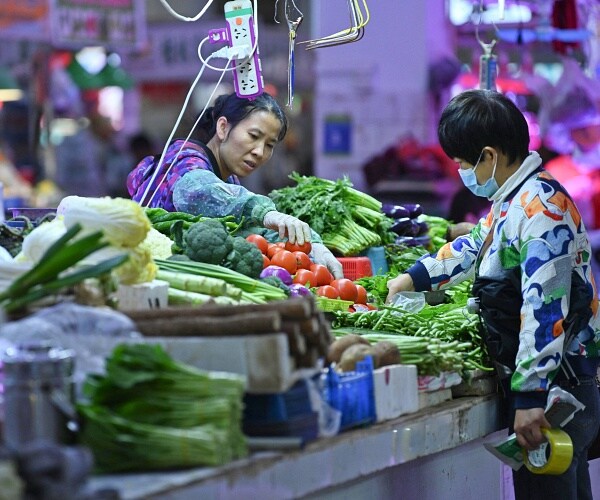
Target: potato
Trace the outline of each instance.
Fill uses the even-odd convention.
[[[374,360],[374,367],[376,368],[401,363],[401,355],[397,346],[393,343],[389,341],[380,341],[372,346],[372,352]]]
[[[355,343],[344,350],[337,366],[338,370],[345,372],[354,371],[356,368],[356,363],[363,360],[367,356],[372,355],[372,346],[361,343]]]
[[[337,363],[339,362],[343,352],[350,346],[354,344],[358,343],[366,345],[370,345],[369,341],[365,339],[359,335],[355,334],[348,334],[335,340],[329,347],[326,359],[329,365],[334,362]]]

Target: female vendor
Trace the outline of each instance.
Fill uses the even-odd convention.
[[[274,148],[285,136],[287,129],[287,118],[279,105],[271,95],[264,93],[252,100],[241,98],[234,93],[219,96],[212,107],[207,109],[198,125],[204,142],[178,139],[169,144],[157,174],[160,156],[145,157],[128,176],[127,183],[129,194],[144,206],[155,207],[212,217],[234,216],[237,221],[244,220],[246,229],[252,232],[263,232],[267,229],[277,231],[281,240],[285,237],[291,242],[301,245],[306,241],[310,241],[312,245],[311,257],[314,262],[326,265],[336,279],[343,277],[342,265],[322,243],[319,236],[304,222],[292,216],[278,212],[271,198],[253,193],[240,185],[239,179],[252,174],[271,158]]]
[[[472,277],[484,323],[490,353],[505,387],[510,410],[508,424],[521,446],[528,450],[537,449],[545,440],[542,430],[551,426],[545,415],[548,391],[555,384],[570,393],[585,406],[563,428],[573,442],[573,457],[570,467],[561,475],[533,474],[525,466],[513,473],[516,499],[592,499],[587,453],[600,427],[600,399],[595,380],[600,344],[600,320],[598,312],[598,297],[592,273],[590,243],[580,213],[564,187],[542,168],[540,155],[528,151],[529,137],[526,119],[512,101],[497,91],[469,90],[453,98],[442,113],[438,128],[440,144],[447,155],[458,163],[460,176],[465,186],[475,194],[492,200],[491,211],[471,232],[445,245],[434,256],[425,256],[406,272],[388,282],[389,302],[398,291],[440,290]],[[507,308],[500,298],[502,290],[508,290]],[[503,324],[496,324],[501,312],[507,316]]]

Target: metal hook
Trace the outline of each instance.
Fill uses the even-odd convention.
[[[483,0],[480,0],[479,9],[478,11],[479,15],[478,21],[475,25],[475,33],[476,39],[484,51],[485,55],[490,55],[492,50],[498,40],[494,38],[491,42],[487,43],[483,42],[480,37],[479,32],[479,27],[481,24],[482,18],[482,14],[484,7]],[[497,31],[497,27],[496,27],[495,23],[492,23],[496,31]]]
[[[310,50],[316,48],[333,46],[358,41],[364,36],[364,27],[368,22],[370,16],[366,0],[362,0],[365,11],[364,15],[358,4],[358,0],[348,0],[348,5],[350,17],[350,27],[340,32],[318,39],[310,40],[302,42],[307,44],[306,50]]]
[[[297,31],[303,20],[303,14],[298,8],[293,0],[285,0],[285,4],[284,8],[286,21],[288,26],[289,34],[288,67],[288,88],[287,107],[293,107],[295,72],[295,44]]]

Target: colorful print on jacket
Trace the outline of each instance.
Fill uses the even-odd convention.
[[[519,347],[516,359],[516,370],[511,379],[511,390],[524,400],[538,391],[547,391],[551,382],[556,375],[563,351],[564,337],[562,323],[568,311],[572,270],[578,273],[594,293],[590,307],[593,315],[588,327],[582,330],[566,350],[569,355],[581,355],[597,359],[600,342],[600,319],[598,313],[598,296],[591,268],[591,249],[587,234],[577,207],[560,183],[539,167],[541,160],[536,153],[532,153],[515,174],[501,187],[503,196],[495,198],[489,215],[480,221],[471,233],[446,244],[436,255],[424,257],[409,270],[417,290],[436,290],[448,287],[474,276],[477,255],[492,227],[494,232],[491,244],[480,260],[479,275],[494,277],[517,265],[521,266],[522,296],[521,321]]]
[[[175,140],[168,147],[158,173],[155,177],[151,187],[144,199],[144,206],[153,207],[160,207],[170,211],[177,211],[173,205],[173,190],[175,183],[187,173],[199,169],[206,170],[215,173],[213,165],[203,146],[192,141]],[[129,174],[127,180],[127,189],[133,200],[140,202],[158,164],[160,156],[147,156]],[[233,175],[226,179],[228,183],[239,185],[239,179]]]
[[[239,223],[243,223],[243,228],[239,234],[261,233],[268,239],[278,238],[278,232],[265,229],[262,225],[266,213],[276,210],[275,204],[269,197],[253,193],[241,185],[237,176],[231,174],[225,183],[214,171],[218,168],[212,152],[204,145],[190,141],[176,140],[168,148],[163,162],[150,190],[144,200],[144,206],[164,208],[169,211],[176,211],[218,218],[232,216]],[[127,181],[128,190],[133,200],[140,202],[155,170],[160,157],[150,156],[143,159],[129,175]],[[320,236],[312,232],[312,242],[321,242]]]

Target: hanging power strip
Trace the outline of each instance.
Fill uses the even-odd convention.
[[[251,48],[255,47],[255,40],[254,25],[252,5],[250,0],[232,0],[225,3],[224,11],[227,24],[229,43],[233,48],[245,46],[245,48]],[[236,67],[234,71],[234,82],[236,94],[240,97],[251,98],[262,94],[263,90],[263,81],[259,56],[258,45],[252,55],[247,59],[236,61]]]

